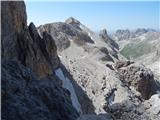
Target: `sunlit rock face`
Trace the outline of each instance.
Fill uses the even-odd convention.
[[[81,28],[82,24],[77,20],[73,18],[70,18],[65,21],[67,22],[58,22],[52,23],[41,25],[38,27],[38,31],[40,32],[41,36],[43,32],[46,31],[53,37],[57,46],[58,50],[58,51],[62,51],[68,48],[71,44],[71,40],[73,40],[78,46],[82,46],[88,43],[94,44],[94,42],[88,34],[88,33]]]

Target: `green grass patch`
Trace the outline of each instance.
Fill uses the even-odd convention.
[[[125,57],[129,59],[131,58],[135,59],[133,58],[137,58],[145,54],[150,53],[152,49],[151,50],[152,46],[146,41],[142,41],[144,42],[136,42],[127,44],[120,52],[121,54],[125,56]]]

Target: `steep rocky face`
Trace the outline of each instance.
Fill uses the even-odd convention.
[[[9,120],[14,120],[12,119],[21,120],[38,120],[75,120],[79,115],[79,114],[73,105],[71,98],[72,93],[62,86],[63,82],[55,73],[55,69],[59,68],[60,61],[57,55],[57,48],[52,37],[48,33],[44,31],[42,34],[42,39],[39,35],[33,23],[31,23],[28,28],[26,21],[26,16],[25,5],[23,1],[3,1],[2,4],[2,51],[2,98],[2,119]]]
[[[26,10],[24,2],[11,2],[7,1],[5,2],[1,2],[1,10],[2,8],[1,17],[1,30],[2,28],[1,34],[2,52],[1,52],[3,60],[4,59],[18,59],[17,46],[16,42],[18,38],[18,34],[27,26],[27,21]],[[20,11],[22,12],[19,12]]]
[[[40,34],[44,32],[42,31],[47,31],[55,40],[56,45],[58,49],[59,50],[63,50],[69,47],[70,45],[70,41],[66,34],[63,34],[63,31],[67,31],[65,32],[70,35],[75,35],[70,29],[67,25],[59,25],[61,23],[57,23],[57,26],[56,24],[48,25],[50,24],[48,24],[44,26],[41,25],[38,29],[40,33]],[[55,25],[55,28],[54,26]]]
[[[94,41],[96,36],[95,37],[95,33],[86,26],[76,19],[72,17],[70,17],[64,22],[66,23],[73,26],[75,28],[81,31],[86,34]]]
[[[107,31],[108,30],[105,29],[101,30],[99,34],[100,38],[106,42],[107,43],[111,45],[111,47],[118,49],[119,49],[118,44],[108,36]]]
[[[59,64],[59,59],[57,55],[57,48],[53,39],[47,32],[43,32],[42,36],[43,38],[40,37],[36,29],[36,28],[32,22],[29,26],[29,32],[32,38],[33,46],[31,52],[32,50],[33,55],[26,57],[26,64],[33,69],[33,70],[38,76],[42,77],[48,74],[52,74],[54,69],[58,68]]]
[[[47,75],[52,74],[52,71],[57,68],[59,64],[59,60],[56,51],[57,49],[55,44],[54,41],[50,35],[44,32],[43,34],[43,38],[40,37],[33,23],[30,24],[28,29],[26,21],[26,15],[24,2],[2,2],[2,53],[2,59],[5,60],[9,60],[11,59],[18,60],[24,65],[31,68],[36,75],[40,78],[42,78],[46,76]],[[15,10],[10,10],[13,8]],[[5,14],[8,13],[7,15]]]
[[[99,39],[105,42],[108,46],[110,50],[109,53],[114,57],[117,59],[118,59],[118,53],[119,45],[113,40],[108,36],[107,31],[108,30],[104,29],[100,31],[99,36],[100,38]]]
[[[20,60],[22,64],[27,66],[31,68],[36,75],[40,78],[46,77],[45,76],[53,73],[52,71],[58,67],[59,65],[59,59],[56,52],[57,49],[53,39],[52,38],[48,33],[44,32],[43,34],[43,38],[41,38],[36,30],[36,28],[32,22],[29,26],[29,29],[23,30],[21,33],[18,37],[17,43],[18,45],[18,50],[17,50],[19,57],[18,55],[18,60]]]
[[[59,22],[57,23],[53,23],[42,25],[39,27],[38,28],[39,32],[42,33],[44,32],[42,31],[47,31],[54,39],[56,44],[59,51],[62,51],[70,46],[70,42],[72,42],[69,40],[73,40],[76,44],[81,46],[86,44],[87,43],[94,43],[94,42],[81,28],[77,25],[79,23],[75,22],[77,24],[72,24],[68,23]]]

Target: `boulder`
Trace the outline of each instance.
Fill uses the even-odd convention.
[[[120,61],[116,63],[115,68],[119,68],[117,69],[121,77],[122,81],[128,85],[128,86],[132,86],[138,91],[141,93],[143,99],[149,99],[151,96],[152,95],[158,90],[158,88],[154,79],[154,76],[151,70],[146,68],[147,67],[141,66],[137,66],[133,64],[130,64],[133,62],[128,61],[124,62]]]
[[[113,116],[115,120],[151,120],[151,117],[146,113],[144,108],[142,107],[144,106],[138,106],[136,105],[132,102],[128,100],[126,101],[124,101],[120,103],[116,103],[112,105],[109,107],[110,111],[110,115],[111,113],[112,115]]]

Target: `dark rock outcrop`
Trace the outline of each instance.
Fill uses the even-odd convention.
[[[124,101],[120,103],[116,103],[110,106],[109,108],[110,112],[115,120],[150,120],[150,118],[146,112],[145,111],[144,107],[139,105],[140,106],[135,105],[130,101]]]
[[[118,53],[119,45],[113,40],[108,36],[107,31],[108,30],[105,29],[101,30],[99,34],[100,40],[104,41],[107,45],[107,47],[108,45],[111,50],[109,50],[109,53],[114,57],[117,59],[118,59]]]
[[[1,50],[2,58],[5,59],[17,59],[18,55],[17,50],[17,45],[18,33],[19,35],[21,31],[27,27],[27,21],[26,10],[24,2],[14,2],[4,1],[6,2],[1,2],[1,31],[1,36],[2,52]]]
[[[2,2],[2,59],[5,60],[9,60],[13,59],[19,61],[24,65],[31,68],[36,75],[40,78],[42,78],[52,73],[53,70],[58,67],[59,63],[59,59],[56,52],[57,48],[51,36],[45,32],[43,34],[43,39],[40,37],[33,23],[29,24],[29,28],[27,27],[26,18],[25,6],[24,2]]]
[[[8,61],[2,63],[2,77],[1,81],[2,85],[2,119],[7,120],[60,120],[74,120],[78,117],[78,113],[77,112],[72,105],[70,98],[70,96],[66,90],[62,88],[62,84],[60,80],[55,76],[51,75],[42,80],[37,79],[29,68],[27,68],[16,61]]]
[[[66,25],[62,23],[57,23],[57,25],[55,24],[48,24],[39,26],[38,29],[41,35],[44,31],[47,31],[54,39],[57,47],[60,51],[65,49],[69,47],[70,45],[70,41],[68,37],[66,36],[69,35],[71,36],[76,34],[74,33],[70,30],[69,26]],[[66,34],[63,34],[64,31],[66,31]]]
[[[117,43],[108,36],[107,31],[108,30],[104,29],[102,30],[101,30],[99,34],[100,38],[101,39],[107,43],[107,45],[108,43],[113,50],[114,48],[119,49],[119,47]]]
[[[27,57],[26,56],[26,61],[29,67],[31,67],[36,74],[41,77],[43,77],[47,74],[52,74],[52,71],[58,67],[59,65],[59,59],[57,55],[57,48],[55,43],[53,39],[47,32],[43,32],[42,39],[39,35],[36,29],[36,28],[32,22],[29,26],[29,32],[32,38],[31,37],[30,42],[32,39],[32,43],[34,44],[28,44],[33,47],[30,48],[32,48],[31,51],[33,51],[34,54]]]
[[[1,5],[2,5],[2,20],[1,18],[2,24],[2,70],[1,74],[2,78],[2,119],[9,120],[63,120],[74,120],[80,115],[73,106],[70,97],[70,93],[66,89],[62,88],[62,81],[54,74],[54,70],[59,66],[60,61],[57,55],[57,49],[53,39],[45,30],[42,34],[42,39],[39,35],[33,23],[30,24],[29,27],[27,26],[25,5],[23,1],[3,1]]]
[[[123,81],[124,82],[128,84],[129,86],[133,86],[135,89],[141,93],[143,99],[149,99],[151,96],[152,95],[156,93],[157,89],[156,84],[154,78],[154,76],[151,70],[146,68],[143,66],[137,66],[133,64],[131,63],[133,62],[127,61],[123,61],[125,62],[120,61],[116,63],[115,67],[118,71]]]
[[[102,52],[104,54],[100,59],[100,60],[105,61],[110,61],[114,62],[114,61],[110,55],[108,49],[106,47],[102,47],[99,49],[101,53]],[[111,51],[110,52],[111,54]],[[116,56],[116,55],[115,54],[115,56]]]

